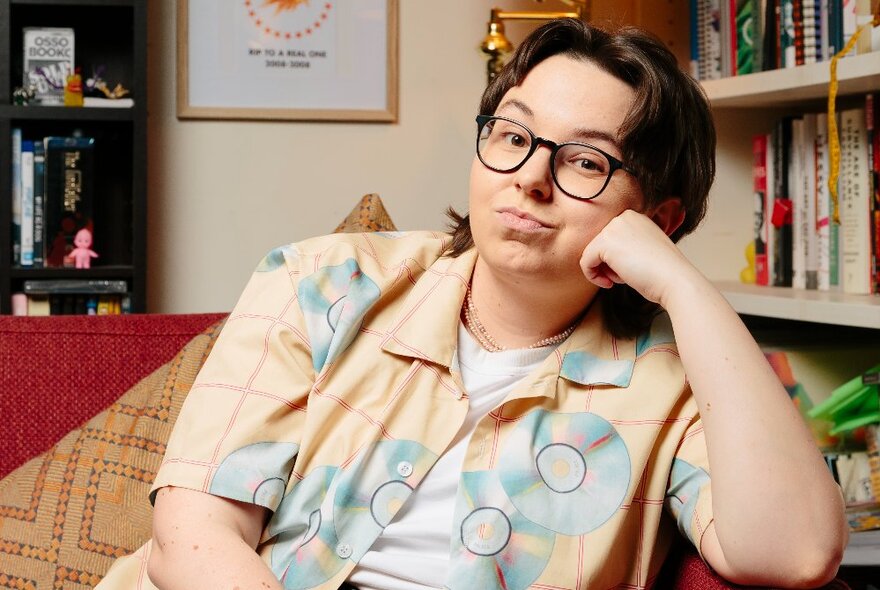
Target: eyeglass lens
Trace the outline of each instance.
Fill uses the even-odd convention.
[[[593,198],[601,192],[606,184],[612,168],[608,159],[603,153],[585,144],[567,143],[560,145],[556,151],[552,166],[552,173],[560,189],[572,196],[585,199]],[[487,166],[499,172],[511,171],[523,164],[532,151],[533,134],[525,127],[515,122],[499,118],[490,120],[481,128],[477,148],[480,159]]]

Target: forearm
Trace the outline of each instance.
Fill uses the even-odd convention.
[[[224,589],[255,590],[281,590],[281,584],[256,551],[268,510],[256,505],[239,502],[184,488],[165,487],[158,490],[154,512],[152,545],[148,565],[148,574],[152,582],[162,590]]]
[[[251,590],[282,590],[279,581],[258,554],[235,532],[223,526],[217,526],[208,523],[196,530],[180,532],[170,539],[153,539],[148,572],[151,580],[160,590],[228,589]]]
[[[841,494],[828,471],[806,425],[745,326],[716,289],[695,270],[669,300],[663,302],[672,320],[679,352],[703,420],[711,472],[716,534],[726,561],[742,582],[784,585],[804,575],[804,564],[817,564],[816,569],[837,559],[847,539]]]

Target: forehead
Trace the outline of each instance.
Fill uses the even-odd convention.
[[[634,99],[634,91],[630,86],[599,67],[595,63],[562,55],[555,55],[541,62],[528,73],[522,83],[509,89],[503,96],[496,113],[522,119],[536,126],[537,133],[560,138],[559,133],[566,134],[573,129],[596,130],[618,138],[621,126],[632,106]]]

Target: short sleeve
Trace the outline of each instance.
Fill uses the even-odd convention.
[[[682,437],[674,457],[666,492],[665,505],[676,521],[679,529],[691,542],[702,555],[701,546],[702,537],[713,519],[711,491],[711,482],[705,437],[701,418],[697,416],[692,421]]]
[[[275,510],[283,497],[299,447],[305,421],[307,400],[314,381],[311,354],[294,283],[299,273],[299,260],[294,245],[271,251],[257,267],[224,327],[185,401],[172,433],[164,459],[151,491],[151,501],[159,488],[169,485],[197,490]]]

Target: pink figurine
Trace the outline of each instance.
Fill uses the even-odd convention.
[[[92,234],[86,227],[78,231],[74,239],[75,248],[67,255],[75,261],[75,267],[79,269],[86,269],[90,268],[90,264],[91,258],[97,258],[99,255],[89,248],[92,244]]]

